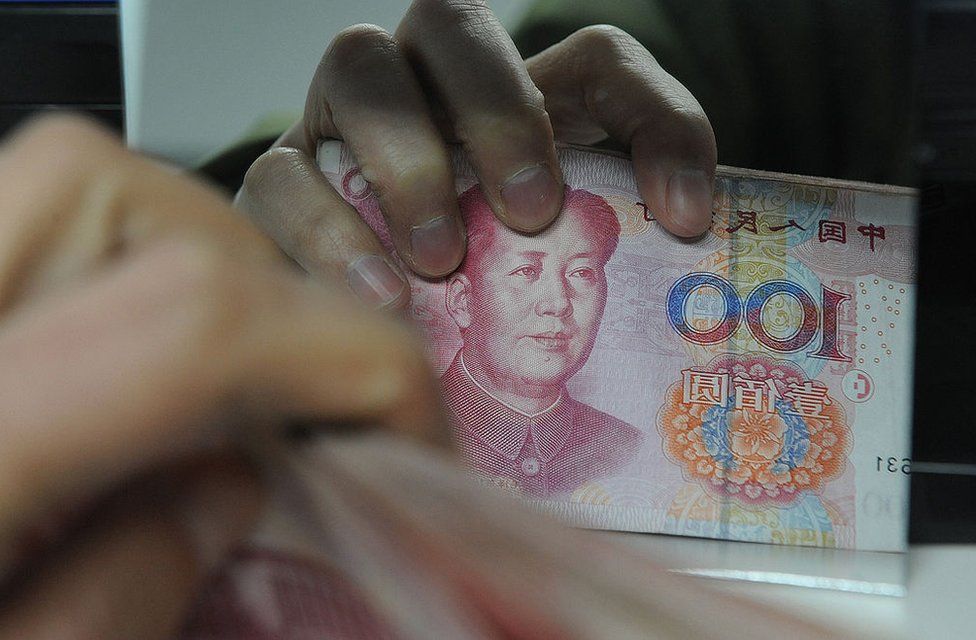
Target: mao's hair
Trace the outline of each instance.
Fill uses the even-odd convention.
[[[561,216],[572,210],[577,213],[585,224],[585,228],[599,247],[606,250],[601,262],[605,263],[616,250],[621,229],[617,216],[613,208],[600,196],[583,189],[573,189],[566,185]],[[460,272],[466,272],[469,266],[478,263],[484,250],[491,242],[497,230],[502,227],[502,223],[497,219],[482,192],[480,186],[476,184],[464,192],[459,198],[460,210],[467,230],[468,246],[466,256],[459,269]]]

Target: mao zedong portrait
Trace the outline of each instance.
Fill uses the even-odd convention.
[[[566,188],[563,211],[553,226],[535,237],[518,233],[497,222],[478,185],[461,194],[460,205],[468,231],[469,245],[464,264],[447,280],[446,307],[461,332],[463,344],[441,379],[446,399],[453,416],[457,439],[464,459],[477,471],[535,497],[552,497],[570,492],[590,480],[609,475],[625,464],[642,442],[642,434],[634,426],[569,397],[565,383],[583,367],[592,351],[607,300],[607,284],[604,267],[617,246],[620,227],[614,211],[603,198],[584,190]]]

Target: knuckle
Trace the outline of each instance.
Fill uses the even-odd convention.
[[[170,303],[170,307],[183,319],[183,344],[194,347],[212,347],[216,342],[227,339],[234,335],[243,318],[251,307],[253,295],[251,283],[254,279],[244,266],[213,244],[199,239],[177,241],[157,253],[148,269],[160,272],[160,291]]]
[[[460,17],[479,17],[490,11],[487,0],[414,0],[408,12],[418,20],[450,20],[455,21]]]
[[[251,165],[245,174],[238,200],[245,207],[262,202],[266,197],[268,193],[274,194],[282,188],[287,186],[289,177],[304,166],[303,152],[297,149],[286,147],[275,147],[260,155]]]
[[[622,29],[613,25],[601,24],[585,27],[574,33],[571,38],[575,45],[586,52],[605,55],[618,56],[622,54],[631,55],[636,51],[640,51],[646,53],[646,49],[632,36]]]
[[[672,124],[672,134],[678,139],[683,141],[683,145],[689,152],[701,155],[707,162],[714,164],[717,153],[715,138],[709,119],[695,98],[680,84],[676,84],[673,91],[663,97],[664,114],[667,121]]]
[[[384,28],[371,24],[356,24],[342,30],[333,39],[323,58],[323,63],[329,70],[343,70],[348,72],[352,68],[358,68],[365,64],[370,64],[389,60],[397,55],[397,48],[392,36]]]
[[[288,241],[287,251],[307,271],[324,277],[325,281],[338,282],[345,282],[350,262],[361,254],[374,254],[384,251],[367,225],[350,224],[355,219],[343,220],[337,217],[348,213],[355,217],[355,212],[343,212],[333,211],[311,219],[308,224],[301,224],[293,230]]]
[[[613,25],[592,25],[579,30],[567,39],[577,57],[580,80],[587,87],[585,100],[592,112],[605,112],[607,108],[596,94],[610,85],[618,90],[631,88],[651,91],[653,108],[629,111],[620,129],[625,132],[635,132],[645,129],[656,131],[663,117],[669,124],[678,125],[671,133],[703,149],[710,144],[714,156],[714,136],[708,119],[700,105],[688,89],[662,69],[652,54],[627,32]]]
[[[709,121],[703,110],[698,106],[696,101],[694,106],[689,105],[686,98],[682,97],[681,101],[671,108],[671,113],[674,118],[683,122],[690,132],[696,135],[711,138],[715,138]]]
[[[175,244],[164,268],[167,276],[176,291],[188,300],[215,300],[220,298],[225,290],[228,278],[226,273],[229,271],[228,258],[212,244],[203,241],[183,240]]]
[[[421,153],[410,153],[411,149],[398,145],[389,145],[381,156],[382,161],[364,163],[362,167],[362,175],[370,184],[373,191],[381,200],[390,197],[401,197],[413,194],[428,194],[434,191],[441,191],[445,185],[451,182],[449,159],[443,152]]]
[[[67,153],[71,154],[78,153],[90,155],[93,150],[108,151],[121,150],[121,145],[114,135],[88,117],[72,114],[42,115],[26,124],[14,138],[14,146],[47,155],[56,153],[62,157]]]
[[[397,31],[398,40],[402,42],[407,51],[425,48],[424,40],[430,38],[430,34],[439,34],[450,40],[459,37],[472,43],[478,43],[490,38],[501,30],[486,0],[414,0]]]
[[[546,125],[548,121],[548,113],[546,108],[544,95],[532,81],[525,83],[509,83],[509,91],[507,96],[500,97],[497,101],[495,111],[500,118],[516,122],[523,125],[527,125],[531,128]]]
[[[353,248],[353,243],[337,237],[338,232],[328,220],[322,219],[301,225],[294,230],[290,242],[289,251],[296,256],[299,262],[305,264],[307,260],[312,262],[319,268],[327,268],[339,272],[343,263],[338,256],[343,255],[344,250]]]
[[[516,105],[516,117],[522,118],[532,126],[548,126],[549,120],[549,115],[545,103],[545,98],[542,92],[533,84],[526,89],[522,100]]]
[[[613,25],[591,25],[578,31],[566,39],[578,61],[578,69],[585,75],[603,76],[609,73],[626,76],[644,76],[661,67],[652,54],[629,33]]]
[[[541,141],[547,144],[551,142],[551,128],[550,119],[542,93],[533,88],[506,105],[498,105],[490,112],[484,111],[461,115],[453,123],[457,140],[470,151],[476,149],[486,142],[509,144],[511,140],[517,140],[534,148]]]
[[[101,166],[109,166],[111,160],[123,152],[121,144],[114,135],[89,118],[70,114],[43,115],[23,126],[11,139],[11,153],[25,163],[35,164],[47,174],[66,177],[80,173],[89,173]]]

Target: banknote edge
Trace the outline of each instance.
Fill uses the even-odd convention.
[[[806,175],[733,167],[725,165],[717,165],[716,175],[721,177],[736,178],[748,178],[820,187],[838,188],[896,196],[919,197],[920,191],[916,188],[897,185],[883,184]],[[557,149],[564,149],[596,154],[631,161],[631,156],[627,153],[581,145],[556,142]],[[329,139],[321,141],[317,155],[321,154],[323,148],[329,143],[335,143],[332,148],[341,149],[344,143],[340,140]],[[323,157],[318,157],[319,170],[325,171],[327,159]],[[332,155],[329,159],[338,165],[339,159],[337,155]]]
[[[741,177],[821,187],[829,187],[879,193],[890,195],[918,197],[919,193],[917,188],[898,185],[883,184],[860,181],[768,171],[763,170],[717,165],[716,175],[723,177],[741,178]],[[614,157],[630,161],[630,154],[612,150],[596,148],[587,146],[556,142],[557,149],[568,149]]]

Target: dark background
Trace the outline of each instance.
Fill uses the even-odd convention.
[[[976,2],[927,2],[919,4],[917,22],[920,36],[916,51],[917,78],[916,101],[918,115],[914,158],[919,169],[922,197],[920,207],[920,248],[913,454],[911,539],[915,541],[976,542],[976,413],[969,408],[976,398],[976,236],[973,229],[976,222]]]
[[[922,195],[920,207],[920,249],[913,452],[911,540],[917,542],[976,542],[976,226],[976,2],[918,1],[910,5],[913,34],[903,45],[911,51],[912,79],[905,84],[912,97],[915,123],[911,153]],[[66,109],[87,111],[121,132],[124,120],[117,6],[115,2],[0,2],[0,136],[31,113]],[[775,125],[765,135],[776,137]]]
[[[122,87],[117,2],[12,2],[0,0],[0,136],[31,113],[69,108],[89,112],[121,132],[123,124]]]

